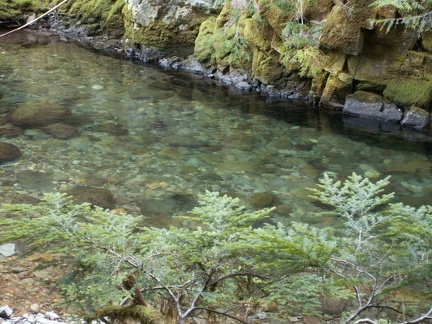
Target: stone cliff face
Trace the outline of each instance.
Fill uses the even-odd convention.
[[[204,73],[226,84],[231,84],[242,90],[253,89],[288,98],[309,100],[324,107],[343,110],[346,114],[384,120],[424,129],[429,122],[432,103],[432,32],[424,32],[419,39],[418,33],[401,25],[386,31],[373,22],[378,18],[396,18],[400,13],[390,7],[378,9],[371,5],[372,0],[343,2],[328,0],[112,0],[97,1],[71,0],[61,10],[64,25],[66,21],[72,25],[63,31],[71,35],[90,36],[94,46],[101,48],[113,48],[132,58],[157,62],[165,67],[185,68]]]

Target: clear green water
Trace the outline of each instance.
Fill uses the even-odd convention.
[[[18,146],[24,154],[20,159],[0,166],[1,197],[3,202],[10,202],[19,195],[40,197],[42,191],[63,191],[79,186],[95,186],[108,189],[114,194],[117,205],[133,213],[144,213],[151,224],[168,224],[171,216],[191,207],[198,194],[208,190],[237,195],[248,205],[256,193],[271,193],[278,208],[273,220],[284,221],[291,219],[312,221],[311,213],[318,208],[308,197],[307,187],[313,187],[323,172],[334,172],[342,179],[353,172],[378,179],[391,174],[392,185],[389,190],[396,192],[399,200],[414,206],[431,203],[432,185],[432,147],[430,137],[420,133],[376,133],[352,126],[352,120],[344,120],[338,115],[327,114],[294,103],[280,102],[269,102],[257,95],[240,95],[196,76],[164,72],[157,69],[99,55],[73,45],[59,42],[57,38],[37,39],[26,32],[0,40],[0,112],[4,114],[21,102],[37,102],[42,99],[62,104],[70,109],[78,123],[78,136],[65,140],[53,138],[39,129],[27,129],[22,136],[0,139]],[[28,170],[35,171],[36,179],[27,178]]]

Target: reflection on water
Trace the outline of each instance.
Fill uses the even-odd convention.
[[[354,172],[376,179],[392,175],[392,188],[402,201],[417,206],[425,203],[432,192],[432,178],[431,145],[427,137],[415,141],[403,139],[407,132],[392,135],[385,130],[378,134],[376,130],[384,125],[368,125],[367,131],[357,129],[350,118],[344,121],[339,115],[325,114],[293,103],[269,102],[257,95],[238,95],[199,77],[160,71],[154,68],[98,55],[70,44],[59,42],[56,37],[38,38],[24,32],[16,37],[0,39],[0,113],[4,115],[21,103],[37,103],[41,101],[63,105],[73,113],[67,122],[75,128],[76,135],[62,139],[40,128],[27,128],[22,135],[0,139],[18,146],[24,154],[20,159],[1,165],[0,178],[3,202],[26,196],[39,197],[42,191],[65,191],[80,186],[103,187],[113,193],[116,205],[134,213],[142,212],[156,224],[164,223],[166,216],[189,209],[195,204],[197,195],[207,190],[218,191],[240,197],[251,207],[278,205],[274,220],[300,219],[311,220],[311,212],[316,208],[307,197],[307,188],[314,186],[323,172],[335,172],[342,178]]]

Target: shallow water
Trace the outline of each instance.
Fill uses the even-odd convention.
[[[56,139],[37,128],[27,129],[24,135],[0,140],[17,145],[24,154],[20,159],[0,166],[0,175],[2,202],[9,202],[22,195],[40,197],[42,191],[63,191],[79,186],[94,186],[108,189],[114,194],[117,205],[133,213],[144,213],[151,225],[165,225],[171,222],[170,215],[192,208],[198,194],[211,190],[238,196],[248,205],[259,198],[256,193],[272,193],[263,198],[278,206],[273,221],[301,220],[314,221],[311,213],[319,208],[307,197],[307,188],[314,187],[324,172],[334,172],[342,179],[353,172],[377,179],[390,175],[392,184],[389,190],[396,192],[398,199],[413,206],[429,203],[432,192],[432,143],[429,135],[416,132],[402,132],[385,124],[375,125],[335,114],[325,113],[291,102],[273,102],[258,95],[240,94],[201,78],[177,72],[165,72],[158,69],[100,55],[68,43],[61,43],[56,37],[42,38],[24,32],[0,39],[0,113],[5,114],[20,103],[46,100],[67,106],[72,112],[79,135],[67,140]]]

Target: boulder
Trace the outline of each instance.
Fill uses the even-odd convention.
[[[411,106],[405,113],[404,117],[401,123],[404,126],[412,127],[421,129],[425,128],[428,124],[430,119],[429,113],[423,109],[420,108],[415,106]]]
[[[349,115],[360,117],[373,118],[387,121],[392,122],[398,122],[403,118],[403,113],[395,104],[390,102],[386,100],[380,95],[364,91],[358,91],[353,94],[347,96],[344,104],[343,113]]]
[[[15,125],[25,127],[41,127],[60,122],[66,120],[70,115],[69,110],[65,107],[56,103],[44,101],[38,102],[28,102],[20,104],[13,110],[10,112],[9,117],[10,122]]]
[[[115,208],[115,203],[113,195],[110,190],[96,187],[81,186],[70,189],[66,192],[73,197],[74,203],[81,204],[86,202],[92,204],[90,205],[101,207],[105,209],[111,209]]]
[[[0,163],[11,161],[16,159],[20,157],[22,154],[19,148],[16,146],[12,144],[3,142],[0,142]]]

